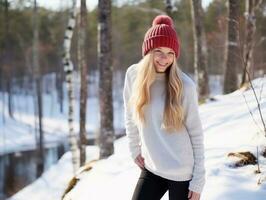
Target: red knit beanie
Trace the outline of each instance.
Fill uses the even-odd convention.
[[[155,17],[153,21],[152,26],[146,33],[144,39],[142,47],[142,56],[144,56],[151,50],[155,48],[162,47],[167,47],[173,49],[177,58],[179,57],[180,47],[180,43],[174,27],[173,21],[169,16],[165,15],[159,15]]]

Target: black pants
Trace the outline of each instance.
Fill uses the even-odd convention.
[[[185,181],[174,181],[166,179],[154,174],[146,169],[145,167],[141,172],[140,176],[136,185],[132,200],[160,200],[166,192],[168,189],[169,191],[169,200],[188,200],[188,193],[189,181],[191,180]]]

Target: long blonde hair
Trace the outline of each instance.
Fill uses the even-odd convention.
[[[175,57],[172,64],[166,71],[166,94],[165,103],[162,127],[168,132],[170,132],[181,129],[184,119],[183,109],[181,105],[181,102],[183,90],[183,83],[181,79],[181,71],[178,66]],[[138,64],[137,69],[137,75],[133,85],[132,93],[129,102],[133,109],[133,119],[138,123],[145,123],[144,106],[150,104],[150,90],[151,86],[155,79],[156,75],[156,71],[153,62],[153,53],[152,51],[142,58]]]

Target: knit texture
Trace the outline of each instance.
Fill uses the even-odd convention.
[[[173,49],[177,58],[179,57],[180,51],[180,43],[175,30],[174,26],[173,21],[169,16],[165,15],[160,15],[156,17],[155,17],[152,23],[152,27],[146,32],[143,43],[142,48],[142,55],[144,56],[151,50],[155,48],[162,47],[167,47]]]
[[[145,158],[145,168],[146,168],[155,174],[167,179],[177,181],[182,181],[191,180],[190,182],[189,189],[196,192],[201,193],[205,182],[204,152],[203,137],[203,131],[198,110],[198,102],[196,86],[192,80],[186,74],[182,72],[182,79],[184,87],[184,91],[182,99],[182,104],[185,114],[184,126],[178,132],[170,133],[166,133],[164,129],[161,128],[163,117],[165,93],[165,83],[166,79],[163,74],[157,74],[155,81],[151,87],[151,100],[150,104],[145,106],[144,113],[146,124],[137,125],[132,118],[132,106],[127,106],[129,98],[132,93],[132,85],[137,74],[137,65],[131,65],[128,69],[126,73],[123,92],[124,106],[125,114],[124,112],[126,133],[128,139],[131,156],[133,160],[140,154]]]

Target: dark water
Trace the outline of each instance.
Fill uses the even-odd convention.
[[[17,152],[4,155],[0,155],[0,200],[5,200],[23,188],[37,179],[37,162],[38,158],[36,149],[29,151]],[[55,164],[64,153],[69,150],[68,143],[67,141],[64,143],[57,145],[45,149],[45,170],[47,170],[51,165]],[[124,130],[120,130],[119,133],[115,134],[115,138],[117,139],[121,137],[125,136]],[[93,138],[87,140],[87,145],[95,145],[95,139]]]
[[[37,154],[36,150],[28,150],[30,151],[16,152],[4,155],[0,155],[0,200],[4,200],[17,192],[27,185],[31,183],[38,178],[37,175]],[[45,170],[47,170],[52,164],[56,163],[61,156],[66,152],[67,148],[67,144],[62,144],[55,146],[50,147],[45,149]]]

